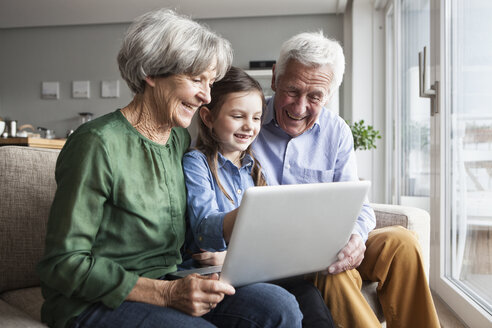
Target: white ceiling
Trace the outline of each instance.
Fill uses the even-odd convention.
[[[0,28],[7,28],[41,26],[71,25],[130,22],[137,16],[150,10],[165,7],[171,8],[195,18],[215,18],[265,16],[335,13],[343,13],[346,6],[347,0],[36,0],[0,0]]]

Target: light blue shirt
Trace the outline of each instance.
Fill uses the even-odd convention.
[[[358,181],[355,153],[353,149],[353,139],[350,128],[341,117],[325,108],[323,108],[317,120],[313,126],[302,134],[293,138],[283,131],[273,118],[267,119],[253,145],[254,155],[262,166],[268,185],[315,183],[325,182]],[[354,233],[358,233],[366,242],[369,232],[375,228],[375,216],[374,212],[366,200],[354,227]],[[268,115],[272,118],[274,113],[273,104],[273,97],[267,100]]]
[[[218,187],[217,181],[213,177],[205,155],[196,149],[185,154],[183,158],[183,166],[187,191],[187,207],[190,226],[196,245],[200,248],[211,251],[221,251],[226,250],[227,246],[223,237],[223,222],[225,214],[237,208],[240,204],[245,190],[255,185],[251,176],[251,171],[254,163],[252,158],[248,154],[243,158],[241,168],[236,167],[233,163],[219,153],[217,171],[221,184],[234,201],[234,205]]]

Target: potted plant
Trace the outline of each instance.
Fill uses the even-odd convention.
[[[354,150],[365,150],[376,149],[376,139],[381,139],[379,131],[374,129],[373,126],[365,124],[364,120],[360,120],[360,121],[352,123],[346,121],[351,129],[354,141]]]

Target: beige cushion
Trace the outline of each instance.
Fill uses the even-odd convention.
[[[422,256],[427,277],[429,277],[430,257],[430,216],[428,212],[419,208],[406,206],[382,204],[371,203],[371,207],[375,210],[377,223],[377,227],[381,227],[389,225],[394,225],[396,224],[401,225],[414,232],[418,239],[421,249]]]
[[[408,219],[407,215],[405,215],[397,213],[393,213],[380,210],[375,210],[375,214],[377,219],[376,222],[376,229],[389,226],[398,225],[405,227],[408,227]]]
[[[27,288],[10,291],[4,293],[0,295],[0,299],[6,302],[10,305],[15,307],[21,310],[37,321],[41,321],[41,307],[44,301],[41,291],[41,287],[34,287],[30,288]]]
[[[43,254],[47,218],[56,187],[54,176],[55,165],[59,150],[35,149],[27,147],[3,146],[0,150],[0,170],[1,174],[0,181],[0,266],[0,293],[7,290],[36,286],[40,283],[35,271],[35,266]]]
[[[385,321],[381,305],[380,306],[379,300],[377,294],[377,288],[378,284],[379,283],[375,282],[364,281],[362,287],[361,291],[365,298],[368,304],[369,304],[379,320],[381,322]]]
[[[28,315],[4,302],[4,301],[0,300],[0,316],[1,320],[0,325],[3,328],[46,328],[46,326],[30,317]]]

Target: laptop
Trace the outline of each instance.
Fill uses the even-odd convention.
[[[343,182],[253,187],[246,190],[236,220],[223,266],[218,266],[179,271],[169,274],[169,278],[180,278],[192,273],[209,274],[220,271],[220,280],[237,287],[258,282],[272,281],[318,271],[324,270],[337,259],[337,255],[349,239],[370,185],[370,181],[355,181],[353,182]]]

